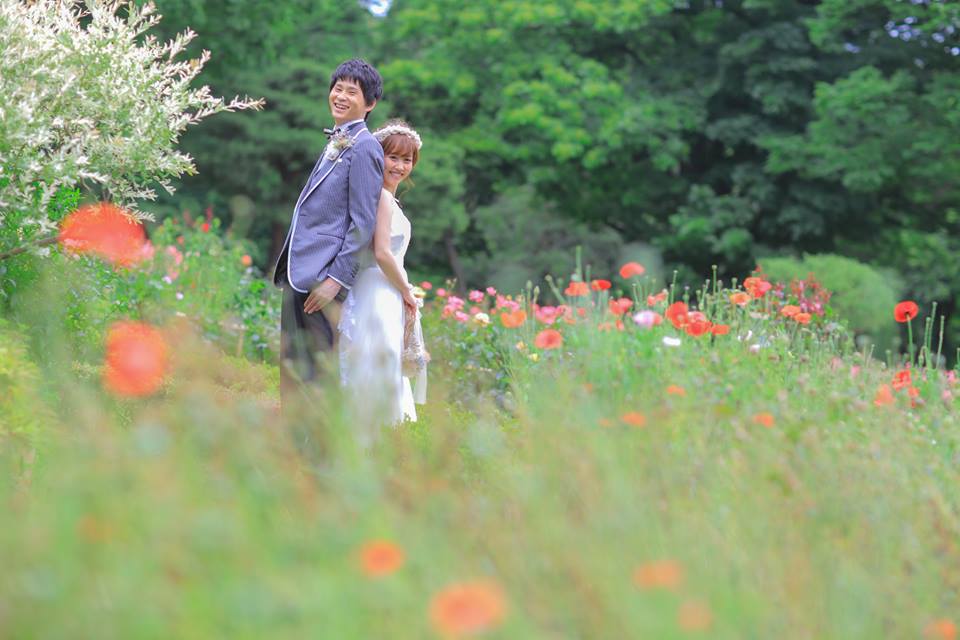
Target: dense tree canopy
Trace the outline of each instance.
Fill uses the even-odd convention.
[[[960,5],[942,0],[677,0],[559,0],[548,3],[531,0],[395,0],[385,18],[374,17],[358,2],[235,3],[159,0],[167,30],[191,25],[201,33],[200,45],[215,51],[209,80],[219,92],[263,95],[268,101],[266,112],[225,117],[192,133],[186,144],[195,155],[202,175],[185,183],[179,206],[213,206],[226,217],[253,210],[251,234],[261,239],[264,263],[284,231],[298,188],[323,143],[319,129],[329,121],[325,101],[328,72],[344,57],[363,54],[379,66],[387,82],[384,100],[371,117],[374,126],[389,116],[405,117],[423,131],[426,144],[413,189],[403,198],[418,223],[410,264],[423,274],[454,273],[474,284],[495,278],[513,263],[544,272],[556,269],[556,259],[535,259],[569,243],[557,236],[574,231],[594,264],[611,263],[637,246],[656,246],[667,264],[691,281],[717,264],[725,275],[743,274],[765,256],[833,252],[900,271],[911,295],[953,306],[960,275],[949,258],[958,248],[960,141]],[[512,247],[498,239],[497,216],[519,217]]]

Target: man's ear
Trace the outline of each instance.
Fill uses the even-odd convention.
[[[374,100],[372,103],[367,106],[366,107],[366,113],[368,114],[373,110],[377,103],[377,100]]]

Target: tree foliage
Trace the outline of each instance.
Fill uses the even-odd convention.
[[[150,5],[139,7],[122,2],[38,0],[30,3],[3,1],[0,6],[0,94],[4,97],[0,110],[0,252],[55,228],[57,203],[81,183],[126,205],[155,197],[155,187],[171,188],[171,179],[194,170],[191,158],[176,147],[183,130],[217,112],[255,107],[258,103],[237,99],[227,102],[213,95],[207,86],[191,87],[208,56],[177,60],[194,35],[188,30],[164,43],[145,33],[159,21]]]

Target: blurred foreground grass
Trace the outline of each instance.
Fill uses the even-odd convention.
[[[860,355],[802,346],[792,335],[771,332],[765,349],[751,351],[735,334],[665,345],[667,329],[602,333],[584,323],[563,328],[564,346],[530,358],[523,348],[510,354],[511,394],[470,393],[442,347],[458,328],[434,321],[430,401],[418,422],[387,431],[371,450],[359,449],[335,397],[319,400],[294,416],[279,411],[275,368],[225,356],[184,329],[176,329],[176,371],[159,396],[140,402],[109,400],[98,390],[96,376],[63,382],[45,410],[56,412],[34,449],[11,437],[0,442],[4,523],[0,530],[0,638],[103,638],[435,638],[428,611],[434,594],[448,585],[472,579],[491,579],[506,594],[506,617],[485,635],[500,638],[882,638],[949,637],[950,628],[931,626],[960,612],[959,427],[949,380],[936,371],[913,373],[921,396],[916,407],[899,391],[890,406],[875,406],[874,393],[893,373]],[[378,579],[364,573],[356,555],[363,544],[378,539],[396,542],[406,558],[398,570]]]

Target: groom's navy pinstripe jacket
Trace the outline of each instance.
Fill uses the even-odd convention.
[[[364,122],[356,122],[347,129],[346,134],[353,143],[332,160],[322,154],[297,201],[288,233],[275,270],[274,283],[280,287],[290,284],[296,291],[307,292],[329,276],[347,288],[352,286],[358,271],[358,253],[371,243],[375,226],[377,207],[383,183],[383,154],[381,146],[368,130]]]

